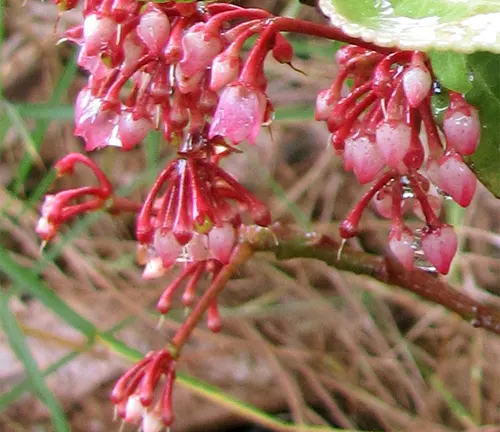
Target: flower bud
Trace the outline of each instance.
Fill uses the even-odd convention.
[[[410,148],[412,135],[410,126],[401,121],[388,119],[380,121],[376,129],[376,140],[377,146],[384,158],[388,166],[395,169],[399,167],[408,151]]]
[[[236,241],[236,233],[234,228],[231,224],[226,222],[222,226],[218,227],[216,226],[212,228],[208,235],[209,248],[211,256],[224,264],[228,264],[231,254]]]
[[[272,55],[278,62],[283,63],[291,63],[294,54],[293,47],[289,41],[280,33],[277,33],[275,37],[275,43],[272,50]]]
[[[113,36],[115,32],[117,25],[115,21],[108,17],[99,17],[96,13],[90,14],[85,17],[83,28],[83,35],[85,47],[85,50],[88,56],[96,56],[104,46],[106,46]]]
[[[477,180],[475,175],[463,161],[461,156],[456,153],[448,153],[438,160],[439,168],[439,186],[443,191],[447,193],[462,207],[467,207],[471,202],[475,192],[477,183]]]
[[[478,112],[475,108],[465,103],[456,109],[450,108],[444,116],[443,126],[448,147],[454,149],[463,155],[470,155],[474,153],[480,140],[480,131],[481,127]]]
[[[183,56],[179,65],[184,75],[191,76],[206,69],[212,62],[215,57],[222,49],[222,42],[220,36],[209,34],[205,31],[205,23],[198,23],[187,30],[182,39]]]
[[[170,33],[170,23],[167,15],[156,6],[153,5],[148,7],[145,13],[141,17],[137,29],[137,33],[139,37],[147,47],[152,55],[158,55],[166,45],[168,41]]]
[[[315,119],[318,121],[326,121],[329,117],[333,110],[336,101],[333,98],[333,92],[331,88],[329,88],[320,91],[317,96],[316,100],[315,111]]]
[[[405,229],[401,232],[400,230],[391,230],[389,237],[389,247],[392,252],[407,271],[412,270],[414,266],[414,252],[412,247],[414,240],[413,236],[410,231]],[[400,231],[399,233],[396,231]]]
[[[209,133],[210,140],[217,135],[227,138],[234,144],[238,144],[246,139],[253,145],[263,123],[267,105],[267,99],[264,93],[258,90],[242,84],[237,84],[225,88],[220,96],[218,105],[213,118]]]
[[[427,259],[436,269],[440,274],[447,274],[449,270],[452,261],[456,253],[458,245],[458,239],[452,226],[444,226],[443,227],[429,230],[423,234],[421,243],[424,254]]]
[[[346,140],[345,145],[346,147],[345,152],[346,164],[352,164],[354,173],[361,184],[365,184],[371,182],[385,165],[384,159],[372,137],[369,134],[359,133],[347,139]]]
[[[237,79],[240,69],[241,61],[239,56],[233,56],[226,51],[224,51],[215,57],[212,63],[211,70],[210,84],[209,86],[211,90],[218,91],[224,87]]]
[[[424,64],[419,64],[417,65],[412,65],[404,72],[403,79],[403,88],[407,99],[410,106],[414,108],[418,107],[423,100],[429,95],[432,85],[432,78],[430,72]]]
[[[152,123],[148,118],[142,117],[135,120],[132,112],[125,112],[120,117],[118,124],[118,138],[120,139],[123,150],[131,150],[133,147],[144,139],[152,128]]]

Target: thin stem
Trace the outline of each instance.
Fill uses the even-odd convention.
[[[253,249],[248,243],[244,242],[236,247],[232,254],[229,264],[225,265],[221,270],[192,310],[178,331],[173,338],[171,344],[174,350],[175,356],[178,356],[184,345],[194,329],[202,319],[204,314],[220,292],[223,289],[230,278],[240,265],[247,261],[253,255]]]
[[[242,236],[244,241],[248,242],[255,251],[273,252],[279,260],[298,258],[311,258],[320,260],[335,268],[355,273],[361,275],[366,275],[385,283],[403,288],[456,313],[475,327],[482,328],[493,333],[500,334],[500,312],[482,304],[455,289],[431,273],[416,268],[410,271],[406,270],[392,254],[389,249],[384,257],[369,254],[351,249],[347,245],[339,255],[342,245],[328,236],[316,233],[300,233],[285,227],[276,225],[272,228],[248,227]]]

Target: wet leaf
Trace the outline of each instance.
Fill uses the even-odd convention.
[[[465,94],[467,100],[479,109],[481,125],[481,138],[480,143],[474,155],[470,157],[467,161],[482,183],[496,196],[500,198],[500,81],[500,56],[483,52],[479,52],[468,56],[467,62],[472,74],[472,89]]]
[[[404,49],[415,49],[426,50],[433,49],[457,51],[467,53],[482,50],[500,53],[500,2],[495,0],[360,0],[353,1],[337,0],[319,0],[319,7],[335,26],[339,27],[347,34],[384,46],[397,46]]]

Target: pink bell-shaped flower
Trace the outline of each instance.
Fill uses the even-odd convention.
[[[236,232],[234,228],[231,224],[226,222],[222,226],[218,227],[217,226],[212,228],[208,235],[209,249],[212,257],[224,264],[228,263],[234,246],[236,242]]]
[[[414,265],[414,257],[413,244],[414,240],[413,236],[410,231],[405,229],[406,230],[392,230],[389,236],[389,248],[399,261],[406,270],[412,270]]]
[[[408,151],[410,149],[412,134],[410,126],[399,120],[391,120],[383,120],[377,125],[376,132],[376,140],[377,146],[384,158],[388,166],[395,169],[399,167]]]
[[[94,56],[98,54],[102,48],[106,46],[115,33],[117,25],[115,21],[109,17],[100,17],[96,13],[85,16],[83,27],[84,48],[88,56]]]
[[[452,226],[444,226],[440,228],[430,229],[426,232],[423,235],[421,243],[422,249],[426,258],[436,269],[439,273],[444,274],[448,273],[451,263],[456,253],[458,245],[458,239]]]
[[[125,150],[131,150],[133,147],[144,139],[152,128],[152,123],[148,118],[142,117],[135,119],[132,112],[124,112],[120,117],[118,124],[118,137],[121,142],[121,147]]]
[[[467,207],[471,202],[475,192],[477,183],[477,179],[475,175],[464,162],[458,153],[452,152],[445,155],[438,161],[439,167],[439,187],[448,194],[462,207]]]
[[[254,143],[265,117],[267,104],[267,99],[265,95],[262,91],[240,83],[226,87],[221,94],[218,105],[213,118],[209,133],[210,139],[218,135],[226,138],[234,144],[238,144],[246,139],[252,144]]]
[[[481,127],[478,112],[475,108],[469,105],[465,103],[459,105],[457,109],[450,108],[444,117],[443,126],[448,147],[454,149],[462,155],[470,155],[474,153],[480,140],[480,131]]]
[[[371,182],[385,165],[384,159],[371,135],[358,132],[353,136],[346,139],[345,144],[345,151],[344,155],[346,168],[352,166],[354,173],[361,184],[365,184]]]
[[[139,37],[153,55],[158,55],[166,45],[168,41],[170,33],[170,23],[168,17],[160,8],[153,4],[149,4],[148,9],[141,17],[137,29],[137,33]]]
[[[407,99],[410,106],[414,108],[418,107],[423,100],[429,95],[432,85],[432,78],[430,72],[424,64],[411,65],[404,73],[403,78],[403,88]]]
[[[207,32],[205,23],[197,23],[187,30],[182,39],[183,56],[179,65],[183,74],[189,77],[207,68],[212,62],[215,57],[222,49],[223,45],[220,36],[211,34]]]
[[[319,91],[316,99],[315,112],[315,119],[318,121],[326,121],[329,117],[333,110],[336,101],[333,96],[333,90],[330,88]]]
[[[211,69],[210,84],[209,86],[211,90],[218,91],[228,84],[237,79],[240,69],[241,61],[238,55],[232,55],[231,52],[226,50],[216,56],[212,63]]]

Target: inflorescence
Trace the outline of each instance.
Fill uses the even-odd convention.
[[[336,53],[339,73],[329,88],[318,93],[315,118],[327,122],[333,148],[343,158],[345,170],[352,170],[361,184],[373,183],[339,228],[343,239],[357,235],[362,212],[371,201],[382,217],[390,218],[389,248],[407,270],[413,268],[417,235],[404,223],[403,215],[411,210],[424,221],[418,245],[439,273],[447,273],[458,245],[453,228],[438,219],[444,193],[466,208],[472,200],[477,180],[462,158],[473,153],[479,141],[480,127],[478,112],[457,93],[449,92],[450,106],[441,125],[437,125],[431,109],[431,98],[437,85],[428,56],[421,52],[383,49],[348,36],[331,27],[283,17],[276,17],[263,10],[244,8],[225,3],[140,2],[136,0],[84,0],[83,5],[83,24],[66,30],[65,39],[80,45],[78,65],[89,73],[88,83],[79,93],[75,107],[75,135],[83,138],[87,152],[113,145],[127,151],[141,142],[152,129],[160,131],[178,153],[160,172],[142,204],[115,195],[113,187],[99,167],[82,154],[70,154],[56,164],[57,175],[71,174],[76,164],[83,164],[93,171],[99,183],[98,187],[81,187],[46,196],[36,231],[45,242],[55,237],[61,225],[82,214],[96,210],[137,213],[138,262],[144,266],[143,278],[157,278],[179,263],[182,270],[161,295],[156,308],[163,314],[169,311],[174,294],[184,284],[182,303],[187,306],[195,304],[195,287],[204,273],[214,280],[231,261],[246,214],[258,225],[267,226],[272,222],[268,208],[219,165],[222,160],[239,152],[235,146],[245,140],[253,144],[261,128],[273,120],[273,107],[266,94],[267,82],[263,66],[269,52],[280,63],[291,64],[294,49],[281,32],[294,32],[350,42]],[[171,403],[176,361],[185,336],[173,340],[171,348],[148,354],[118,381],[111,395],[120,416],[128,423],[141,424],[144,432],[156,432],[173,422]],[[216,332],[222,327],[215,300],[210,300],[206,309],[209,328]],[[54,0],[63,11],[77,6],[78,0]],[[258,36],[244,59],[242,51],[245,42]],[[346,95],[346,80],[352,82]]]

